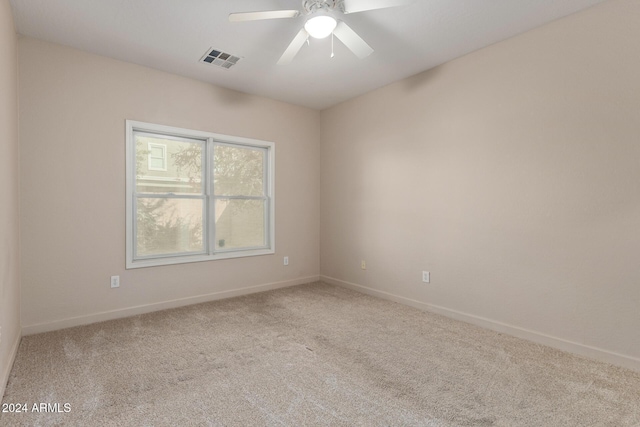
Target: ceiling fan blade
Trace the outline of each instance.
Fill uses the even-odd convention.
[[[305,43],[309,36],[308,32],[304,28],[303,27],[295,37],[283,54],[279,60],[277,64],[280,65],[287,64],[291,62]]]
[[[288,18],[294,18],[299,16],[300,12],[297,10],[277,10],[273,11],[244,12],[236,13],[231,13],[229,16],[229,22],[239,22],[261,20],[275,19]]]
[[[339,21],[333,33],[336,37],[360,59],[362,59],[370,55],[374,51],[361,37],[346,24],[343,21]]]
[[[344,0],[344,13],[347,14],[360,12],[379,9],[394,7],[405,5],[410,3],[414,0]]]

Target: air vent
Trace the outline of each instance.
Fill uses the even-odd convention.
[[[200,62],[211,65],[217,66],[225,69],[229,69],[235,65],[242,58],[210,47],[200,60]]]

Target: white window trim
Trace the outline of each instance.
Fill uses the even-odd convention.
[[[129,120],[126,121],[126,269],[178,264],[235,258],[275,254],[275,144],[271,142],[241,137],[225,135]],[[206,140],[205,152],[208,164],[212,166],[213,144],[227,143],[235,145],[242,145],[254,148],[261,148],[266,150],[265,186],[267,207],[265,214],[265,222],[268,226],[266,232],[266,247],[215,251],[215,242],[213,238],[213,227],[208,224],[209,215],[205,216],[205,227],[203,231],[205,243],[205,254],[200,253],[192,255],[163,255],[147,259],[134,259],[134,241],[135,237],[134,228],[134,212],[135,202],[134,197],[135,175],[135,148],[134,131],[141,132],[149,132],[188,138]],[[214,216],[213,210],[214,200],[210,187],[210,176],[206,177],[205,182],[207,189],[205,193],[205,211]]]
[[[161,144],[148,142],[148,147],[149,152],[148,157],[148,170],[159,171],[167,171],[167,149],[166,144]],[[162,149],[162,156],[161,158],[163,167],[157,168],[152,166],[152,159],[158,159],[158,157],[154,157],[151,153],[152,147]]]

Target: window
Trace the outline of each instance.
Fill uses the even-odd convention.
[[[127,202],[126,233],[127,268],[132,268],[270,254],[274,253],[274,202],[273,197],[274,143],[131,121],[127,121]]]
[[[167,171],[166,154],[166,145],[149,142],[148,145],[148,170],[157,171]]]

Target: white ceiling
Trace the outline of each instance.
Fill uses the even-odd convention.
[[[312,40],[289,65],[276,65],[279,58],[304,23],[304,17],[240,23],[228,23],[228,13],[235,12],[301,8],[302,0],[11,0],[18,32],[24,35],[66,45],[86,51],[190,77],[224,87],[318,109],[323,109],[371,90],[436,66],[468,53],[604,1],[600,0],[416,0],[406,6],[347,15],[342,19],[376,50],[371,56],[360,61],[336,39],[334,59],[329,58],[331,39]],[[210,46],[243,57],[236,67],[227,70],[202,64],[198,61]]]

